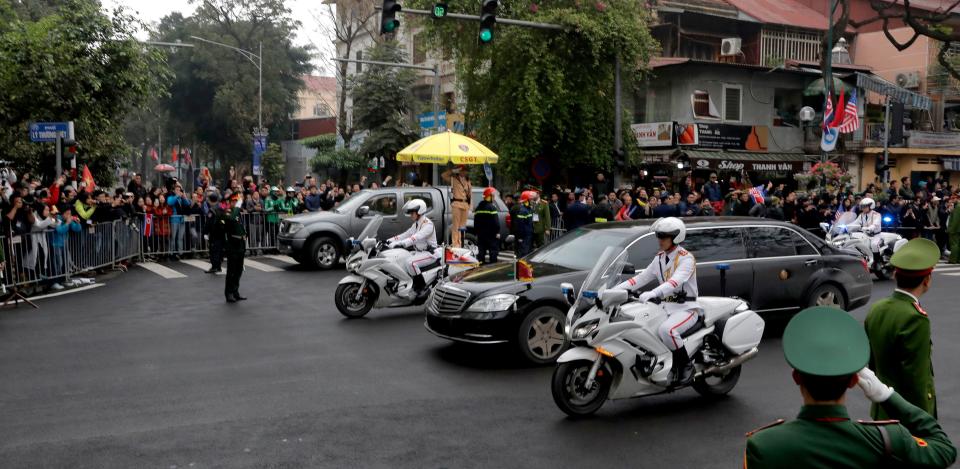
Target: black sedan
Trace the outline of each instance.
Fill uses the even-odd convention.
[[[559,285],[567,281],[578,287],[607,245],[627,247],[630,263],[639,268],[646,267],[657,252],[657,239],[650,230],[651,220],[590,225],[572,231],[556,241],[528,255],[524,260],[532,269],[532,281],[516,281],[516,264],[504,263],[486,266],[456,276],[436,288],[427,302],[425,327],[432,333],[445,339],[478,344],[515,343],[526,359],[536,363],[552,362],[565,349],[564,322],[567,307]],[[810,233],[793,225],[764,219],[735,217],[686,218],[687,236],[682,246],[696,256],[698,287],[703,296],[721,296],[721,267],[725,267],[725,296],[743,297],[758,313],[792,313],[811,305],[834,305],[843,309],[853,309],[867,303],[873,289],[870,273],[862,259],[837,249]]]

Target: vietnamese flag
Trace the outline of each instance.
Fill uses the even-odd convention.
[[[171,152],[172,162],[175,163],[178,161],[179,146],[173,146]]]
[[[515,266],[515,276],[516,280],[523,282],[530,282],[534,280],[534,274],[532,265],[525,260],[521,259],[516,261]]]
[[[82,173],[82,179],[86,186],[85,189],[87,193],[93,193],[95,186],[95,182],[93,177],[87,165],[84,165]]]

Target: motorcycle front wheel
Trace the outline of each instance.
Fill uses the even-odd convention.
[[[694,390],[704,397],[719,397],[727,394],[734,388],[738,381],[741,373],[741,366],[736,366],[722,375],[715,375],[699,378],[693,381],[692,386]]]
[[[364,316],[372,309],[378,298],[378,292],[375,285],[368,284],[360,291],[361,283],[351,282],[338,285],[335,294],[335,303],[338,310],[341,314],[348,318],[360,318]]]
[[[599,410],[606,400],[612,383],[612,375],[606,365],[600,368],[590,389],[585,388],[584,384],[594,363],[585,359],[559,364],[553,373],[552,384],[552,393],[554,401],[561,410],[571,417],[576,418],[587,417]]]

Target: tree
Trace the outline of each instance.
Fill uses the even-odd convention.
[[[0,0],[0,12],[6,17],[0,28],[0,118],[0,158],[11,162],[18,168],[52,177],[55,169],[54,144],[31,143],[27,131],[29,121],[74,121],[79,148],[79,163],[90,166],[98,185],[112,184],[116,166],[133,151],[123,139],[124,120],[129,113],[147,104],[152,96],[161,95],[170,76],[161,53],[143,47],[133,36],[140,23],[121,8],[105,14],[96,0],[73,0],[22,3]]]
[[[195,36],[259,54],[262,41],[263,123],[268,130],[271,142],[281,140],[289,127],[289,117],[299,106],[297,93],[303,86],[301,76],[311,71],[309,49],[293,45],[291,40],[299,24],[281,0],[203,0],[193,15],[188,17],[175,13],[163,18],[153,36],[156,40],[173,42],[178,40],[195,44],[194,48],[169,53],[169,63],[177,76],[170,88],[170,97],[161,104],[170,118],[165,126],[173,141],[178,138],[194,140],[210,150],[225,166],[250,160],[252,129],[257,126],[258,61],[222,46],[201,42],[190,37]]]
[[[282,181],[285,177],[285,160],[280,145],[274,143],[270,143],[265,151],[262,155],[261,163],[263,175],[268,181]]]
[[[448,21],[424,22],[431,46],[454,58],[457,76],[467,100],[466,126],[473,129],[480,140],[500,155],[500,168],[515,176],[527,175],[530,160],[538,156],[548,157],[557,168],[610,167],[614,125],[614,72],[616,59],[622,64],[624,90],[643,79],[643,70],[658,46],[648,31],[649,14],[645,3],[631,0],[602,0],[594,2],[575,0],[503,0],[498,16],[563,25],[566,31],[547,31],[497,24],[494,41],[478,47],[476,23]],[[474,14],[480,11],[480,1],[472,0],[462,4],[462,12]],[[430,8],[431,0],[413,0],[413,8]],[[624,149],[628,154],[634,149],[628,145]]]
[[[357,77],[353,94],[354,110],[354,124],[357,129],[369,131],[359,152],[369,157],[392,156],[417,139],[418,135],[413,126],[412,115],[414,99],[412,88],[417,76],[409,69],[377,65],[370,65]],[[394,39],[379,43],[369,50],[370,59],[376,61],[399,63],[407,63],[406,56],[398,43]]]

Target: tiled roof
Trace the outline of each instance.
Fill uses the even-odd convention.
[[[330,77],[307,75],[303,75],[301,78],[304,83],[305,88],[316,93],[322,94],[325,93],[331,93],[335,94],[337,85],[335,77]]]

